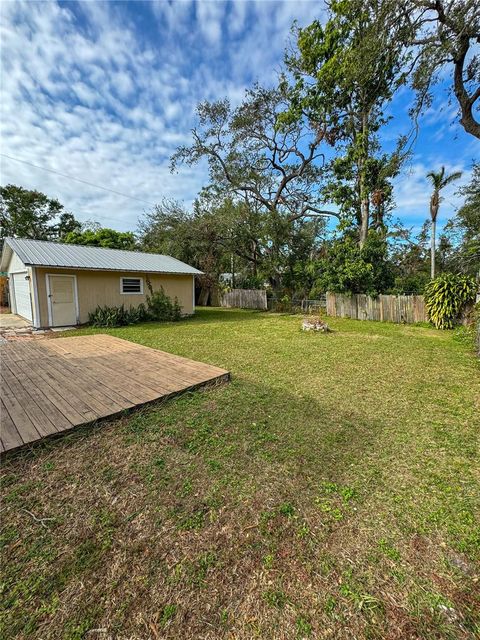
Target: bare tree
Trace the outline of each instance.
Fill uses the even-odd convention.
[[[318,123],[313,132],[302,123],[281,124],[281,114],[287,110],[287,91],[282,89],[266,89],[256,86],[247,92],[246,98],[237,109],[232,109],[228,100],[201,103],[197,108],[198,126],[193,129],[193,145],[179,148],[172,158],[172,170],[180,163],[192,165],[206,158],[209,164],[211,182],[214,188],[254,200],[268,211],[280,215],[290,222],[316,214],[320,215],[337,216],[335,212],[324,210],[319,187],[325,155],[320,150],[321,144],[329,141],[329,134],[325,123]]]

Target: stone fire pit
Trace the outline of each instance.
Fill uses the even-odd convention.
[[[326,322],[322,321],[320,317],[316,316],[310,316],[304,318],[302,324],[302,331],[312,331],[329,332],[330,330]]]

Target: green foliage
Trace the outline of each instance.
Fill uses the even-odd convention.
[[[51,198],[41,192],[33,190],[28,190],[12,184],[0,188],[0,239],[7,237],[15,237],[42,240],[61,240],[65,234],[80,229],[80,224],[72,214],[64,211],[64,207],[57,199]]]
[[[89,323],[95,327],[116,327],[134,324],[150,319],[144,304],[142,304],[137,307],[131,307],[127,310],[124,305],[118,307],[98,306],[93,312],[89,313]]]
[[[283,120],[287,123],[303,118],[305,113],[318,131],[324,123],[326,139],[335,143],[335,156],[327,167],[325,184],[322,189],[325,199],[338,205],[344,222],[356,226],[361,244],[365,241],[369,226],[379,230],[383,227],[385,216],[393,204],[391,179],[397,175],[405,154],[406,137],[401,136],[393,153],[384,153],[381,148],[378,133],[389,121],[385,108],[398,88],[407,81],[403,69],[409,56],[398,36],[399,26],[392,20],[386,3],[380,3],[367,0],[343,0],[330,3],[326,25],[317,20],[308,26],[297,30],[296,50],[286,58],[287,67],[294,80],[291,90],[291,104]]]
[[[265,601],[269,606],[280,609],[284,608],[288,601],[286,594],[280,590],[270,589],[263,593],[263,597]]]
[[[430,281],[427,272],[420,272],[403,276],[401,275],[395,277],[394,286],[389,292],[395,295],[401,295],[408,294],[419,295],[423,294],[426,284]]]
[[[94,246],[116,249],[133,250],[136,244],[133,232],[121,232],[108,228],[100,228],[96,229],[74,230],[66,234],[62,241],[66,243],[72,244]]]
[[[154,292],[152,291],[150,296],[147,296],[147,305],[148,315],[151,320],[164,321],[178,321],[181,317],[181,308],[176,297],[173,301],[164,293],[163,287],[159,290]]]
[[[468,303],[474,301],[475,293],[477,287],[474,278],[463,275],[448,273],[444,273],[433,280],[425,287],[425,301],[428,314],[430,320],[437,329],[452,329],[457,318],[463,307]]]
[[[123,305],[119,307],[98,306],[95,311],[89,314],[89,323],[95,327],[108,327],[106,328],[125,326],[147,321],[178,321],[181,317],[181,308],[176,297],[173,301],[165,294],[163,288],[158,291],[152,291],[150,296],[147,296],[147,306],[142,303],[136,307],[130,306],[128,309]]]
[[[333,242],[324,258],[318,261],[319,276],[316,282],[314,294],[329,291],[340,293],[366,293],[374,296],[386,291],[393,286],[393,271],[392,266],[388,259],[386,242],[382,236],[371,230],[362,249],[350,233]]]
[[[167,604],[163,609],[161,617],[160,622],[164,629],[168,624],[174,617],[176,613],[177,609],[176,604]]]
[[[478,273],[480,262],[480,163],[473,166],[472,178],[469,184],[459,189],[458,194],[465,197],[464,203],[458,210],[455,216],[446,224],[445,231],[453,249],[449,258],[453,270],[460,270],[471,275]]]

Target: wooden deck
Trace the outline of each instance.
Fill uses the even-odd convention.
[[[65,431],[79,425],[117,414],[149,402],[214,383],[229,380],[229,372],[219,368],[146,347],[107,335],[86,336],[36,340],[19,340],[0,345],[1,373],[1,408],[0,451],[7,451]]]

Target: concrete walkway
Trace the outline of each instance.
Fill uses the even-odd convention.
[[[11,313],[2,313],[0,316],[0,330],[13,330],[28,329],[32,327],[31,323],[18,315]]]
[[[8,341],[23,339],[38,339],[51,336],[57,332],[63,332],[75,329],[77,327],[66,327],[54,328],[35,330],[31,322],[15,314],[9,313],[0,313],[0,343],[4,343]]]
[[[32,337],[32,332],[33,328],[31,323],[18,315],[10,313],[2,313],[0,316],[0,343],[4,343],[9,340],[15,340],[19,338],[28,338]]]

